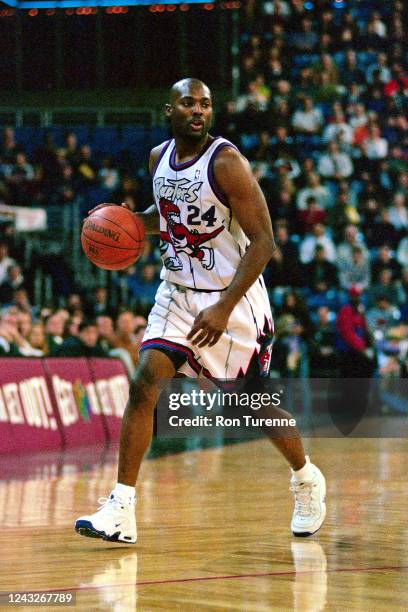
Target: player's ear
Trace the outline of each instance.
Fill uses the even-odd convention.
[[[173,109],[172,105],[167,103],[166,105],[165,103],[165,113],[166,117],[170,117]]]

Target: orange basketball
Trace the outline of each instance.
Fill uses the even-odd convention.
[[[126,208],[114,205],[109,205],[92,213],[84,222],[81,235],[81,243],[86,256],[98,267],[108,270],[119,270],[127,268],[134,263],[143,251],[145,242],[144,224],[136,215]]]

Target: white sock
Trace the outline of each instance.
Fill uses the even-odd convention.
[[[113,490],[113,493],[116,494],[123,499],[127,499],[131,501],[135,500],[135,487],[130,486],[119,483],[118,482]]]
[[[305,481],[309,481],[313,479],[314,475],[311,465],[310,461],[309,456],[306,455],[306,462],[304,466],[300,469],[296,471],[295,472],[292,468],[292,473],[296,481],[301,482]]]

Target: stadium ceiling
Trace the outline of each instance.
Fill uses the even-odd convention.
[[[203,0],[174,0],[155,2],[151,0],[2,0],[1,4],[4,4],[12,8],[19,9],[50,9],[86,7],[102,7],[125,6],[140,6],[159,5],[203,4]],[[212,4],[215,2],[210,0],[207,4]]]

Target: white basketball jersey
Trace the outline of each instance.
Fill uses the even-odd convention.
[[[218,151],[227,146],[237,147],[225,139],[217,137],[205,147],[198,157],[184,163],[176,164],[175,140],[171,140],[165,144],[157,162],[153,175],[153,189],[155,200],[160,216],[161,255],[163,262],[161,279],[190,288],[214,291],[221,290],[229,286],[249,242],[241,227],[232,213],[225,196],[218,187],[214,179],[213,163]]]

